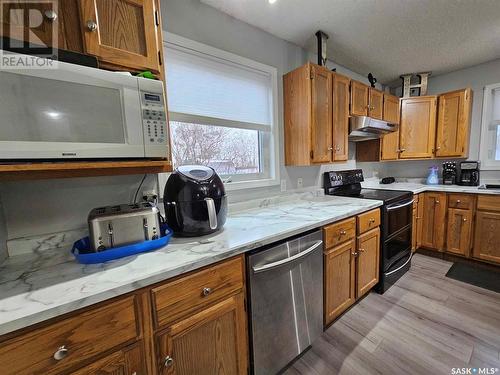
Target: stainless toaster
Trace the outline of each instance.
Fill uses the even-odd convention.
[[[102,251],[110,248],[151,240],[158,239],[160,235],[159,211],[157,207],[151,205],[145,202],[134,204],[128,204],[95,208],[89,214],[88,218],[90,242],[95,251]]]

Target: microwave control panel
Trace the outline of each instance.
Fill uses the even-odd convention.
[[[162,145],[168,143],[168,138],[166,122],[167,118],[162,94],[146,92],[141,92],[142,100],[142,118],[144,130],[145,144],[154,145]]]

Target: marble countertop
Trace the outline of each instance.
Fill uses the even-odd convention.
[[[500,190],[495,190],[479,189],[478,187],[470,186],[446,185],[427,185],[422,183],[404,182],[397,182],[390,184],[380,184],[378,179],[374,180],[368,179],[362,183],[362,188],[383,189],[387,190],[410,191],[415,194],[427,191],[436,191],[460,193],[490,194],[500,194]]]
[[[354,215],[381,206],[382,201],[326,196],[313,192],[290,195],[285,198],[268,199],[245,203],[246,209],[230,213],[223,230],[213,235],[187,239],[173,238],[168,246],[153,252],[96,265],[82,265],[75,262],[68,249],[55,249],[14,256],[0,265],[0,335],[61,315],[152,284],[210,264],[221,260]]]

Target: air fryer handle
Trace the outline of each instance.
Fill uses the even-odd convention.
[[[211,230],[213,230],[217,228],[217,217],[214,200],[211,198],[205,198],[205,203],[206,201],[207,206],[209,221],[209,225]]]

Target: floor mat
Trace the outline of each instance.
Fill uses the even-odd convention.
[[[500,269],[497,271],[491,270],[462,263],[454,263],[445,276],[453,279],[470,284],[490,290],[495,292],[500,293]]]

